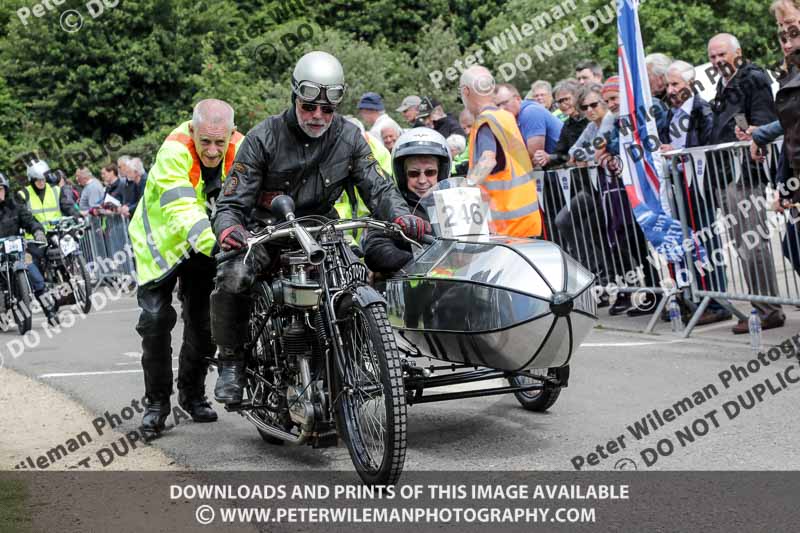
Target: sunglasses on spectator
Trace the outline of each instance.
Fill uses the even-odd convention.
[[[422,170],[416,169],[411,169],[406,172],[408,178],[419,178],[423,172]],[[433,168],[429,168],[424,170],[425,177],[433,177],[438,175],[438,169]]]
[[[582,111],[586,111],[590,108],[595,109],[602,103],[598,101],[590,103],[579,106]]]
[[[565,103],[571,100],[571,97],[563,97],[557,100],[558,105],[559,104]]]
[[[319,104],[305,103],[301,103],[301,107],[304,111],[312,113],[316,111],[317,108],[320,108],[324,114],[328,114],[329,115],[335,113],[336,107],[331,105]]]
[[[794,25],[789,27],[788,31],[779,31],[778,36],[781,42],[785,44],[791,39],[797,38],[800,34],[800,30]]]

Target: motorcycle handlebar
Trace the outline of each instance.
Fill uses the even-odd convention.
[[[324,252],[318,245],[313,237],[325,227],[340,231],[345,231],[370,228],[399,233],[401,229],[395,224],[369,219],[364,220],[353,220],[338,222],[324,226],[305,227],[298,225],[278,230],[273,230],[263,234],[258,234],[248,239],[248,246],[243,248],[220,253],[215,255],[215,260],[219,263],[226,261],[246,252],[249,247],[288,237],[294,236],[301,245],[313,264],[319,264],[324,258]],[[305,245],[312,245],[308,250],[304,244],[304,239],[307,239]]]
[[[217,263],[221,263],[231,259],[246,252],[248,248],[241,248],[219,253],[214,256]]]

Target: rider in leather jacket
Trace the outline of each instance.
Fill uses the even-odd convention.
[[[31,233],[36,241],[45,241],[46,239],[43,227],[34,217],[27,205],[15,199],[10,190],[9,182],[4,174],[0,172],[0,213],[0,234],[2,238],[19,235],[21,228]],[[58,319],[55,313],[55,306],[50,297],[43,297],[46,289],[44,277],[34,261],[27,266],[27,274],[34,295],[40,303],[47,319],[53,325],[58,324]]]
[[[408,207],[389,176],[381,170],[359,129],[334,112],[343,99],[346,89],[342,67],[336,58],[324,52],[316,51],[304,55],[297,63],[292,76],[292,106],[281,114],[267,118],[246,135],[216,203],[213,227],[222,251],[244,247],[249,236],[247,229],[256,229],[277,222],[270,210],[271,200],[285,193],[294,199],[296,216],[315,215],[338,219],[334,205],[346,187],[354,186],[375,218],[397,222],[409,236],[421,237],[428,226],[427,222],[409,213]],[[232,404],[241,402],[243,383],[244,345],[247,340],[251,298],[250,292],[255,276],[270,264],[268,252],[260,245],[250,255],[246,264],[239,258],[218,265],[215,289],[211,296],[211,321],[212,333],[219,347],[220,372],[214,393],[217,401]]]

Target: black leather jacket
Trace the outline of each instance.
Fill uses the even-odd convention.
[[[237,224],[252,228],[277,221],[269,209],[272,198],[285,193],[294,199],[296,216],[315,215],[337,218],[334,205],[347,186],[355,187],[368,208],[376,218],[389,221],[409,213],[408,207],[390,177],[380,169],[364,137],[358,128],[336,114],[329,128],[319,139],[310,138],[299,127],[293,106],[279,115],[271,116],[250,130],[243,141],[217,200],[213,226],[217,235],[227,228]]]
[[[43,229],[42,225],[36,220],[27,206],[10,196],[10,192],[6,188],[6,197],[4,201],[0,203],[0,237],[7,237],[19,235],[20,228],[32,233]]]

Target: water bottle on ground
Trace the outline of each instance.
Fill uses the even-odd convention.
[[[672,296],[670,300],[668,311],[671,324],[672,331],[676,333],[681,332],[684,327],[682,320],[680,307],[676,297]]]
[[[749,332],[750,336],[751,348],[754,355],[758,354],[761,349],[761,321],[759,316],[757,310],[753,309],[750,316],[748,323]]]

